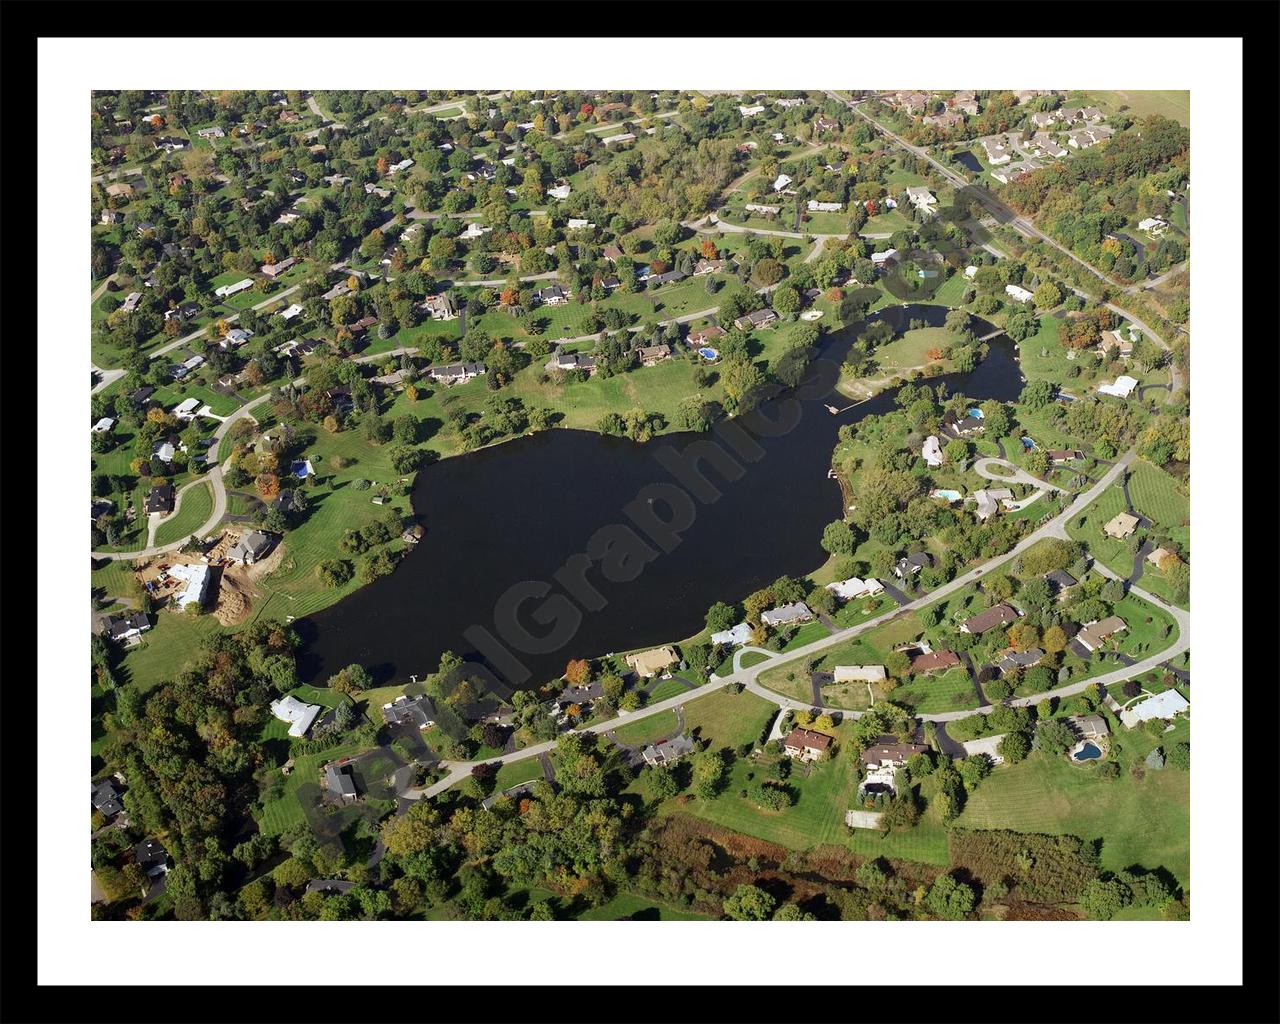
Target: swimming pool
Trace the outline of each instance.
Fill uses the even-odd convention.
[[[978,408],[971,408],[967,410],[969,416],[981,419],[985,418],[983,412]]]
[[[950,502],[960,501],[962,496],[959,491],[952,489],[936,489],[931,492],[931,497],[942,498]]]
[[[1024,436],[1019,439],[1023,448],[1023,449],[1028,451],[1033,450],[1037,447],[1034,441],[1028,437]]]
[[[1071,755],[1077,761],[1083,761],[1101,758],[1102,754],[1101,749],[1091,742],[1084,742],[1081,747]]]
[[[715,361],[718,357],[718,352],[716,349],[708,347],[698,348],[699,354],[705,359],[709,361]]]

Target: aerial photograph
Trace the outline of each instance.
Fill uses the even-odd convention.
[[[164,89],[86,91],[92,161],[89,173],[91,270],[89,323],[67,312],[59,330],[90,336],[91,880],[83,921],[1106,921],[1189,922],[1191,915],[1190,91],[1016,88],[1010,87],[853,89]]]

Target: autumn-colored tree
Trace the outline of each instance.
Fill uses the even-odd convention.
[[[591,115],[594,109],[593,103],[583,103],[580,107],[580,113],[587,116]]]
[[[225,337],[230,329],[230,325],[226,319],[220,319],[215,322],[214,328],[216,333],[219,337]]]
[[[277,475],[270,473],[262,473],[257,476],[255,481],[259,494],[264,501],[269,501],[274,499],[279,493],[279,481]]]
[[[575,703],[571,703],[565,710],[565,714],[570,718],[575,720],[580,717],[582,710],[579,704]]]
[[[572,159],[575,165],[580,170],[590,159],[589,155],[584,151],[579,149],[574,152]]]
[[[148,410],[147,417],[148,422],[161,424],[171,428],[176,426],[177,420],[173,415],[158,407],[153,407]]]
[[[277,262],[274,255],[273,251],[269,249],[265,253],[263,257],[263,264],[273,264]]]
[[[667,263],[664,260],[656,259],[651,262],[650,267],[651,272],[655,274],[661,274],[666,273],[669,268]]]
[[[842,289],[833,285],[825,294],[825,298],[830,301],[838,303],[843,300],[844,296]]]
[[[1017,623],[1010,628],[1007,634],[1010,645],[1017,651],[1025,651],[1037,645],[1040,641],[1039,630],[1033,625],[1029,623]]]
[[[710,238],[704,238],[701,243],[700,248],[701,253],[704,258],[710,260],[716,259],[718,255],[718,251],[714,241]]]
[[[516,305],[519,301],[519,293],[517,289],[508,286],[501,291],[500,296],[500,303],[504,306],[511,306]]]
[[[927,350],[926,354],[926,358],[931,361],[936,361],[941,359],[943,355],[942,350],[936,347],[934,347]]]
[[[419,398],[419,390],[413,385],[409,385],[406,389],[405,394],[410,402],[416,402]]]
[[[1067,647],[1067,638],[1063,629],[1056,625],[1046,629],[1041,640],[1041,645],[1045,651],[1051,654],[1060,652]]]
[[[563,677],[572,685],[583,685],[590,679],[590,662],[585,659],[569,660]]]
[[[384,156],[378,156],[376,163],[376,168],[379,175],[384,176],[388,173],[389,165],[387,158]]]
[[[181,333],[181,324],[178,318],[174,317],[165,321],[162,330],[167,337],[175,337]]]
[[[346,283],[352,292],[358,291],[360,287],[360,279],[354,275],[349,276]]]

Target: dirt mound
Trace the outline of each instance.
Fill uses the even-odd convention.
[[[252,593],[242,580],[228,570],[222,574],[221,585],[218,592],[218,599],[213,613],[222,626],[233,626],[244,622],[248,617],[252,607]]]

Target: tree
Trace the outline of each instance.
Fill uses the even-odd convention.
[[[923,903],[935,916],[945,920],[960,920],[971,914],[976,902],[976,895],[973,889],[966,884],[958,881],[950,874],[945,874],[938,877],[930,888]]]
[[[1067,724],[1057,719],[1039,722],[1037,732],[1040,748],[1050,754],[1065,754],[1076,742],[1076,735]]]
[[[564,675],[567,682],[575,686],[586,685],[590,679],[590,662],[585,659],[575,659],[568,662]]]
[[[1086,883],[1079,898],[1079,905],[1093,918],[1099,920],[1109,920],[1118,912],[1133,903],[1133,893],[1127,885],[1115,878],[1095,878]]]
[[[1179,770],[1190,771],[1190,747],[1188,742],[1183,741],[1175,744],[1167,750],[1166,763],[1170,766]]]
[[[657,765],[649,769],[652,790],[659,801],[675,796],[679,790],[680,786],[675,774],[667,765]]]
[[[709,608],[706,617],[706,625],[708,630],[713,633],[731,629],[737,618],[737,611],[734,606],[718,601]]]
[[[784,285],[775,290],[772,299],[772,306],[777,313],[784,316],[794,313],[799,309],[800,303],[799,295],[795,288],[789,285]]]
[[[970,453],[970,446],[969,442],[961,438],[956,438],[949,442],[944,450],[944,454],[947,461],[953,464],[961,464],[968,460]]]
[[[785,271],[781,263],[770,257],[765,257],[756,262],[752,271],[752,277],[760,286],[770,286],[781,280]]]
[[[852,553],[855,547],[853,534],[846,522],[842,520],[831,521],[824,529],[820,546],[830,554],[839,555],[848,555]]]
[[[1031,742],[1029,736],[1022,732],[1012,732],[1005,735],[998,744],[998,751],[1007,763],[1013,764],[1024,760],[1031,751]]]
[[[765,890],[757,886],[744,884],[738,886],[734,894],[727,898],[723,905],[724,913],[732,919],[742,921],[762,921],[770,919],[776,905],[776,899]]]

